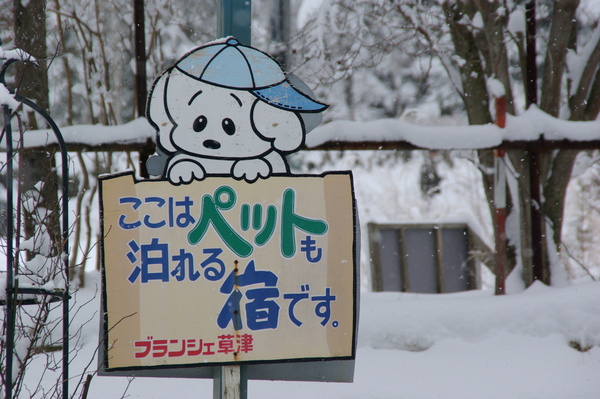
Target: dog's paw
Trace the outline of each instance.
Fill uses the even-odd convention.
[[[168,172],[168,178],[171,183],[177,185],[184,184],[188,184],[195,180],[203,180],[205,177],[205,172],[201,165],[195,162],[183,160],[175,163],[169,167]]]
[[[265,160],[261,159],[252,159],[250,160],[240,160],[236,162],[233,166],[232,174],[235,179],[241,180],[245,180],[250,183],[256,181],[259,177],[263,178],[267,178],[271,173],[271,167]]]

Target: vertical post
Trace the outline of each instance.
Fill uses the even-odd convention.
[[[235,366],[225,366],[215,367],[213,373],[213,399],[247,399],[247,382],[246,367],[233,365]]]
[[[251,45],[251,0],[217,0],[217,37],[221,37],[234,36],[241,43],[247,45]],[[232,366],[226,366],[216,367],[214,371],[213,382],[213,397],[216,399],[247,399],[247,378],[245,366],[234,365]]]
[[[550,284],[550,277],[548,272],[544,265],[543,248],[543,220],[541,207],[542,203],[540,163],[540,155],[535,147],[535,143],[532,143],[529,148],[530,160],[529,165],[531,205],[530,204],[531,220],[532,270],[533,280],[539,280],[547,284]],[[526,69],[526,103],[527,109],[530,105],[537,104],[537,78],[536,47],[536,0],[529,0],[526,6],[526,58],[527,62]]]
[[[13,186],[14,182],[12,157],[13,157],[11,120],[11,110],[7,105],[3,105],[4,123],[6,145],[7,169],[6,179],[7,195],[7,216],[6,223],[7,245],[6,243],[7,259],[6,308],[7,314],[6,337],[6,356],[4,382],[5,388],[5,399],[12,399],[13,379],[13,367],[15,320],[14,279],[13,270],[13,220],[12,216],[13,208]]]
[[[537,104],[537,76],[536,53],[536,17],[535,6],[536,0],[529,0],[526,6],[526,108],[533,104]]]
[[[442,230],[441,226],[434,226],[435,242],[436,254],[435,258],[436,262],[436,273],[437,277],[436,279],[437,289],[437,293],[445,293],[445,273],[443,259],[444,259]]]
[[[145,109],[147,94],[146,79],[147,81],[146,68],[145,27],[144,8],[144,0],[133,0],[134,35],[135,45],[135,56],[136,64],[135,83],[137,107],[137,116],[142,118],[145,114]]]
[[[400,261],[401,287],[402,292],[410,292],[410,285],[408,268],[407,253],[406,227],[402,227],[399,231],[400,248],[401,252]]]
[[[506,233],[506,220],[507,216],[506,207],[506,168],[505,151],[498,149],[494,151],[494,164],[495,168],[494,185],[494,220],[496,232],[496,249],[495,254],[496,274],[495,295],[505,295],[507,238]],[[504,128],[506,121],[506,96],[495,98],[496,118],[497,127]]]
[[[531,224],[532,246],[532,260],[533,268],[532,273],[533,281],[538,280],[546,284],[550,284],[550,278],[549,274],[544,266],[543,249],[543,224],[544,220],[542,214],[542,201],[540,168],[540,153],[531,147],[530,151],[530,162],[529,166],[531,201]]]
[[[287,66],[289,62],[289,48],[288,44],[290,36],[290,0],[275,0],[273,3],[273,12],[271,18],[271,37],[272,41],[279,44],[276,48],[275,52],[270,53],[282,66]]]
[[[506,254],[507,248],[506,225],[507,212],[506,211],[506,175],[505,150],[494,150],[495,176],[494,183],[495,187],[494,192],[494,205],[495,209],[494,216],[494,220],[496,232],[496,249],[495,254],[496,274],[495,295],[501,295],[505,294],[506,270]]]
[[[135,57],[136,63],[135,84],[135,88],[137,108],[137,117],[141,117],[145,116],[146,101],[148,96],[147,89],[146,55],[145,34],[145,15],[144,0],[133,0],[134,35],[135,45]],[[139,152],[139,160],[140,176],[143,178],[150,178],[146,166],[146,162],[155,149],[152,141],[149,139]]]
[[[241,43],[247,45],[251,44],[251,0],[218,0],[217,9],[217,36],[220,37],[234,36]]]
[[[61,260],[63,263],[65,284],[64,289],[64,295],[62,299],[62,304],[63,318],[62,322],[63,334],[62,340],[63,348],[62,371],[63,377],[63,386],[62,399],[69,399],[69,365],[70,343],[69,331],[70,319],[69,313],[70,299],[70,284],[69,255],[69,220],[68,203],[69,199],[67,194],[69,190],[69,176],[67,148],[63,138],[59,131],[58,127],[51,118],[47,118],[60,144],[62,175],[62,233],[63,243]]]

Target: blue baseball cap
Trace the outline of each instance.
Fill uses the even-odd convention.
[[[293,86],[287,78],[280,65],[269,55],[252,47],[241,44],[233,36],[222,41],[218,41],[195,49],[185,55],[175,64],[176,68],[185,74],[201,81],[226,88],[248,90],[261,100],[278,108],[294,111],[311,113],[324,111],[329,106],[313,99]]]

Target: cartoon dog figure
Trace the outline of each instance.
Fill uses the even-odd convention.
[[[304,142],[305,134],[320,122],[320,114],[328,106],[315,100],[303,92],[313,93],[299,80],[292,82],[296,77],[287,77],[277,62],[268,55],[254,48],[241,44],[232,37],[197,48],[185,55],[155,80],[148,102],[147,117],[158,133],[158,153],[164,153],[167,158],[163,168],[159,157],[149,158],[148,167],[150,174],[160,174],[175,185],[188,184],[195,180],[201,180],[208,176],[230,176],[236,179],[251,182],[277,174],[290,174],[285,155],[298,150]]]

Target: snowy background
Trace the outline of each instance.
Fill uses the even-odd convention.
[[[537,283],[525,290],[517,269],[508,280],[508,296],[493,296],[493,276],[483,268],[482,290],[453,294],[371,293],[367,222],[466,222],[492,247],[492,226],[475,154],[466,148],[492,147],[505,140],[535,140],[544,132],[546,139],[599,140],[600,121],[567,123],[533,108],[525,112],[521,89],[515,84],[517,116],[510,118],[504,131],[492,125],[468,127],[462,104],[438,59],[433,59],[421,48],[407,48],[408,38],[399,36],[377,44],[381,49],[376,58],[344,31],[362,20],[338,20],[333,1],[304,0],[297,13],[297,26],[321,21],[311,32],[332,55],[317,46],[300,47],[307,32],[299,34],[294,45],[297,61],[292,70],[314,87],[318,97],[332,104],[323,125],[308,136],[307,144],[312,147],[329,140],[401,140],[435,150],[464,149],[449,153],[364,151],[330,152],[305,151],[291,159],[300,171],[318,173],[325,170],[353,170],[362,231],[360,316],[355,378],[354,383],[338,383],[249,381],[249,398],[373,398],[426,399],[431,398],[592,399],[600,397],[600,281],[600,239],[595,232],[600,224],[598,208],[600,155],[590,151],[579,156],[567,194],[563,247],[565,257],[562,269],[553,270],[553,287]],[[65,55],[50,68],[52,114],[64,128],[67,141],[95,145],[108,141],[137,142],[155,135],[144,119],[133,119],[130,2],[115,1],[100,3],[97,16],[87,0],[63,1],[63,20],[106,21],[105,44],[95,42],[97,36],[73,22],[65,40]],[[73,259],[78,264],[87,259],[85,285],[74,294],[71,326],[73,358],[70,370],[73,389],[92,374],[88,398],[162,398],[167,397],[212,398],[212,380],[105,377],[95,376],[99,326],[100,279],[93,250],[96,240],[93,234],[71,249],[84,248]],[[193,14],[167,0],[147,4],[157,38],[149,58],[149,80],[176,58],[214,35],[212,8],[206,6]],[[79,196],[72,201],[74,212],[92,216],[87,225],[97,229],[97,197],[81,176],[131,168],[136,164],[135,155],[81,153],[71,159]],[[20,397],[49,397],[61,369],[47,369],[46,354],[36,356],[27,373],[27,387]],[[599,33],[600,1],[582,0],[577,17],[583,28],[579,41],[592,43]],[[434,162],[441,179],[438,195],[424,196],[419,188],[420,170],[426,162]],[[577,78],[592,48],[581,46],[579,53],[571,52],[569,78]],[[266,21],[255,15],[256,46],[270,52]],[[512,33],[522,32],[523,21],[514,1],[504,2],[516,9],[510,27]],[[29,134],[25,146],[48,142],[47,134]],[[399,28],[388,21],[373,35],[397,33]],[[75,85],[66,88],[65,71],[69,60]],[[63,97],[67,89],[75,100],[69,109]],[[547,22],[548,9],[540,6],[540,18]],[[252,7],[259,11],[267,2],[256,0]],[[86,75],[86,62],[99,70]],[[5,92],[0,92],[0,101],[11,103]],[[50,29],[57,29],[55,18],[49,18]],[[328,32],[324,26],[339,28],[340,32]],[[198,29],[197,21],[207,22]]]
[[[525,291],[513,281],[510,295],[494,296],[491,274],[484,274],[483,290],[451,294],[377,293],[370,292],[368,248],[363,227],[362,270],[362,286],[357,356],[354,383],[287,382],[283,381],[249,381],[248,398],[351,398],[360,399],[493,398],[554,399],[571,398],[592,399],[600,396],[600,285],[582,271],[573,270],[574,278],[564,287],[548,287],[538,282]],[[419,172],[425,153],[419,153],[395,168],[376,166],[378,155],[363,151],[331,155],[331,162],[322,163],[324,155],[314,151],[298,154],[307,166],[320,161],[323,168],[353,169],[361,221],[467,221],[484,237],[490,237],[488,214],[478,180],[480,175],[470,161],[464,159],[439,170],[443,178],[440,194],[426,201],[418,188]],[[213,398],[211,380],[108,377],[93,376],[87,398],[162,398],[166,397]],[[75,293],[72,329],[77,352],[71,367],[72,385],[96,370],[95,352],[98,346],[100,281],[99,272],[89,271],[86,276],[86,286]],[[34,386],[42,373],[49,389],[58,376],[45,368],[45,360],[37,359],[28,377]],[[401,199],[386,202],[384,198]]]

